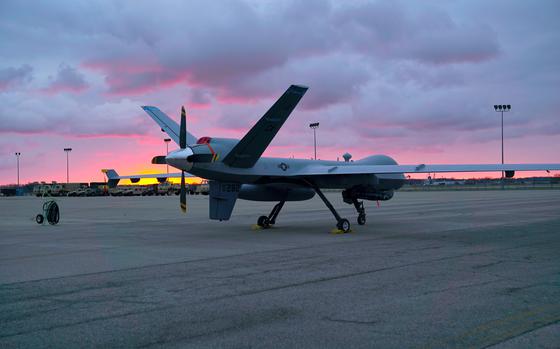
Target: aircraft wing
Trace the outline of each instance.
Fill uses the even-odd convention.
[[[167,115],[158,108],[153,106],[142,106],[142,109],[161,127],[162,131],[166,132],[173,141],[177,144],[179,144],[179,125]],[[191,134],[192,133],[187,132],[187,144],[194,144],[197,142],[197,138]]]
[[[152,178],[158,179],[171,178],[181,178],[181,173],[164,173],[162,174],[142,174],[136,175],[118,176],[119,179],[133,179]],[[190,174],[186,173],[185,173],[185,177],[187,178],[192,177],[196,177]]]
[[[113,169],[103,169],[102,172],[106,174],[108,179],[108,185],[111,187],[117,185],[120,180],[125,179],[130,179],[132,183],[136,183],[143,178],[153,178],[164,181],[169,178],[181,178],[181,173],[173,173],[151,174],[142,174],[121,176]],[[193,175],[185,172],[185,177],[189,178],[197,177]]]
[[[445,165],[428,165],[424,164],[414,165],[376,165],[347,164],[339,166],[333,165],[311,165],[294,172],[292,176],[336,175],[368,174],[419,173],[423,173],[464,172],[490,172],[513,171],[529,171],[552,170],[560,170],[560,164],[467,164]]]
[[[228,154],[223,160],[224,163],[232,167],[243,168],[251,168],[261,156],[281,127],[287,119],[307,90],[307,87],[291,85],[285,92],[265,114],[237,144]]]

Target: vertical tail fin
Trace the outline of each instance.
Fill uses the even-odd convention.
[[[180,144],[180,128],[178,124],[158,108],[153,106],[142,106],[142,109],[161,127],[162,131],[166,132],[169,136],[176,144]],[[186,145],[193,144],[197,143],[197,138],[189,132],[186,132]]]
[[[110,188],[112,188],[116,186],[120,180],[120,178],[117,172],[113,169],[102,169],[102,171],[107,177],[108,181],[107,183]]]

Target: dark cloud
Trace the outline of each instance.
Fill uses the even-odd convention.
[[[196,89],[192,91],[191,90],[189,104],[190,107],[199,108],[205,108],[210,106],[212,102],[212,98],[210,93],[209,92],[202,89]]]
[[[452,18],[445,11],[427,6],[420,9],[414,9],[414,6],[406,6],[396,1],[380,1],[373,3],[358,3],[340,11],[334,15],[334,19],[342,29],[341,32],[347,35],[346,44],[350,49],[354,48],[370,55],[375,55],[389,59],[404,59],[417,61],[422,63],[443,65],[461,63],[476,63],[494,58],[499,52],[499,45],[496,35],[490,26],[473,21],[465,21],[466,24],[459,23]]]
[[[367,83],[370,77],[367,64],[355,57],[347,57],[340,55],[303,58],[297,61],[291,62],[281,67],[248,77],[230,86],[225,86],[215,90],[218,100],[240,103],[254,102],[261,99],[271,99],[271,103],[281,95],[287,87],[293,84],[308,86],[309,90],[303,99],[299,108],[314,110],[320,109],[333,104],[348,102],[360,96],[360,87]]]
[[[49,78],[49,85],[44,90],[45,92],[50,93],[70,92],[74,93],[78,93],[84,91],[88,86],[83,75],[74,68],[66,64],[62,63],[58,69],[57,75]]]
[[[85,66],[94,67],[105,73],[110,93],[140,93],[185,82],[192,86],[221,89],[235,87],[243,80],[283,65],[294,59],[324,53],[334,45],[321,27],[326,27],[326,23],[317,22],[317,17],[328,11],[328,2],[321,2],[323,10],[311,12],[296,26],[287,24],[293,21],[294,8],[290,6],[279,9],[274,8],[272,13],[262,13],[256,8],[240,1],[216,4],[191,2],[187,5],[179,3],[177,11],[144,19],[134,26],[138,29],[134,34],[120,31],[114,37],[113,26],[106,27],[107,34],[117,39],[114,43],[105,42],[106,46],[114,45],[114,49],[105,49],[96,52],[85,62]],[[137,8],[126,13],[125,23],[132,21],[131,15],[138,12]],[[186,20],[181,13],[198,13]],[[134,65],[136,69],[128,69],[128,64]]]
[[[488,25],[468,24],[455,20],[445,10],[411,6],[395,1],[385,1],[331,5],[331,1],[291,1],[279,3],[256,4],[240,1],[212,2],[170,2],[156,8],[149,2],[138,2],[131,6],[124,4],[90,4],[78,2],[78,6],[43,8],[43,21],[37,25],[39,33],[61,32],[60,37],[55,35],[50,39],[57,47],[64,43],[76,44],[77,50],[81,50],[82,65],[104,75],[109,93],[120,95],[142,94],[180,84],[215,90],[225,97],[263,98],[271,95],[269,86],[280,77],[301,74],[299,61],[313,59],[319,66],[323,57],[350,55],[349,59],[341,58],[337,69],[327,68],[319,73],[325,75],[337,75],[344,80],[351,74],[355,79],[354,87],[362,85],[369,73],[363,63],[359,70],[349,66],[355,64],[357,55],[372,64],[390,60],[412,60],[424,63],[442,65],[483,62],[495,57],[499,50],[496,36]],[[332,98],[331,103],[348,100],[344,98],[337,100],[335,95],[321,92],[321,99]],[[270,80],[257,86],[256,82],[261,75],[267,75]],[[76,20],[86,8],[90,15],[86,19]],[[330,104],[309,102],[310,106],[317,107]],[[66,35],[67,27],[72,27],[73,36]],[[23,18],[31,21],[31,15],[27,14]],[[283,75],[273,77],[274,70]],[[308,84],[320,79],[309,78]]]
[[[10,67],[0,69],[0,91],[6,90],[11,87],[19,85],[31,81],[33,68],[29,65],[25,64],[18,68]]]
[[[438,32],[428,32],[417,35],[407,41],[406,46],[398,50],[398,54],[405,58],[417,60],[421,62],[435,64],[476,63],[486,61],[496,57],[499,53],[499,49],[495,35],[489,30],[481,30],[481,28],[471,28],[467,29],[461,29]]]
[[[327,1],[299,3],[268,4],[264,9],[241,2],[230,1],[218,4],[197,3],[179,4],[176,11],[145,18],[128,29],[114,23],[101,29],[110,38],[102,44],[107,48],[92,53],[85,66],[96,67],[105,74],[110,94],[138,94],[181,83],[193,86],[226,90],[243,90],[243,84],[254,84],[254,78],[275,70],[285,72],[287,66],[295,68],[289,73],[296,74],[298,66],[295,62],[313,57],[320,58],[338,53],[342,48],[346,48],[345,54],[360,55],[368,59],[397,60],[414,60],[424,63],[443,65],[486,61],[496,56],[499,51],[496,36],[488,26],[461,25],[453,21],[446,12],[414,11],[397,2],[366,3],[334,7]],[[123,23],[133,23],[132,16],[143,10],[150,10],[144,5],[129,11],[117,10]],[[184,22],[182,12],[196,12],[197,15]],[[352,59],[340,64],[338,68],[354,63]],[[357,75],[359,80],[368,72],[363,70]],[[333,69],[321,73],[333,74]],[[248,97],[264,96],[258,93]],[[242,95],[232,91],[232,96]],[[260,88],[266,90],[266,86],[261,84]]]

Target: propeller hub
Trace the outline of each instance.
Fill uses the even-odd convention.
[[[168,154],[165,158],[166,163],[180,170],[187,171],[191,170],[193,163],[186,160],[189,156],[193,155],[193,151],[190,147],[186,147],[186,148],[173,151]]]

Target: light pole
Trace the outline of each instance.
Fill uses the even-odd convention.
[[[69,182],[69,154],[72,150],[72,148],[64,148],[65,153],[66,151],[67,159],[67,185]]]
[[[15,154],[17,159],[17,187],[21,186],[20,185],[20,178],[19,163],[19,159],[21,154],[20,152],[16,152]]]
[[[164,141],[166,145],[166,155],[170,154],[169,153],[169,142],[172,140],[169,138],[165,138]],[[167,174],[169,174],[169,167],[167,163],[166,167],[167,165]]]
[[[313,129],[314,135],[314,159],[317,160],[317,155],[316,138],[316,130],[319,126],[319,122],[315,122],[317,123],[313,123],[309,124],[309,127]]]
[[[504,132],[503,113],[511,110],[511,105],[507,104],[509,105],[494,105],[494,108],[496,112],[500,112],[501,114],[501,157],[502,165],[504,165]],[[502,189],[504,189],[504,171],[502,171],[502,175],[501,179],[502,185]]]

